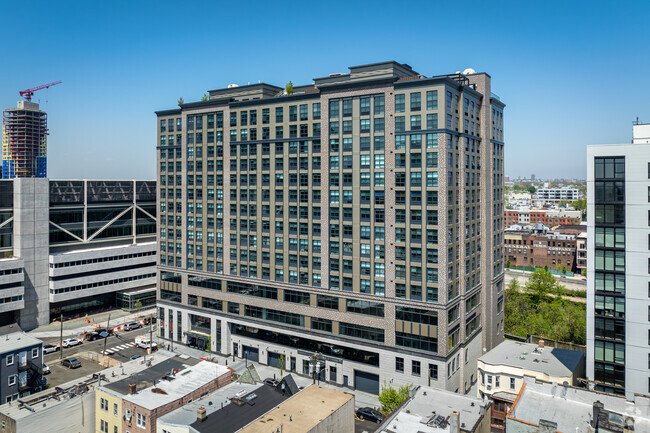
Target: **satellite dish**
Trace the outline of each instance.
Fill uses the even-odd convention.
[[[473,69],[471,68],[467,68],[461,73],[464,75],[471,75],[476,73],[477,72]]]

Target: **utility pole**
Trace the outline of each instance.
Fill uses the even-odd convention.
[[[60,325],[61,323],[60,330],[60,360],[62,360],[63,350],[63,314],[61,314],[60,319]]]
[[[102,356],[105,356],[106,347],[107,341],[107,339],[110,334],[104,338],[104,345],[102,353]],[[106,329],[107,330],[105,331],[108,335],[108,331],[110,328],[110,320],[111,314],[109,313]]]

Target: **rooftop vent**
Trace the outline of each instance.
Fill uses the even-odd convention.
[[[228,89],[235,88],[239,87],[239,85],[232,83],[230,85],[229,83],[227,87]]]
[[[131,394],[135,394],[136,392],[136,384],[134,383],[129,383],[128,388],[128,393]]]

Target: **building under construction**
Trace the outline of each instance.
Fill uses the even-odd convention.
[[[47,114],[39,109],[39,104],[27,101],[17,101],[17,108],[4,110],[3,119],[2,178],[7,179],[19,177],[34,177],[43,178],[47,177]]]

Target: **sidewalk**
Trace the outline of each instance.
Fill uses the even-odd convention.
[[[245,370],[247,365],[254,365],[261,379],[270,378],[280,378],[280,370],[276,368],[254,362],[236,358],[234,362],[232,357],[226,357],[207,352],[197,349],[191,348],[181,344],[174,343],[173,352],[177,355],[183,355],[195,358],[202,358],[216,362],[222,365],[227,366],[235,370],[238,374],[242,374]],[[355,407],[367,407],[380,408],[378,396],[355,390],[330,383],[324,381],[320,381],[320,386],[327,387],[351,394],[355,395]],[[297,385],[305,387],[310,385],[314,382],[312,378],[301,375],[296,372],[290,372],[285,370],[285,374],[292,374]],[[165,353],[169,343],[171,350],[171,343],[167,340],[160,339],[154,336],[154,341],[157,341],[160,348],[159,352]]]
[[[141,310],[136,313],[132,313],[122,310],[117,310],[91,315],[89,317],[90,323],[87,323],[85,318],[79,318],[66,321],[63,322],[63,337],[83,337],[84,332],[89,332],[98,327],[107,327],[110,314],[110,328],[118,328],[128,322],[141,320],[146,316],[155,314],[155,308],[150,308]],[[59,337],[61,333],[61,323],[57,321],[41,326],[27,333],[37,338],[52,338]]]

